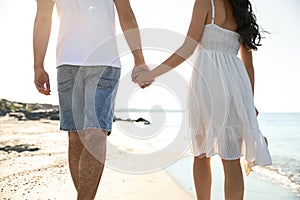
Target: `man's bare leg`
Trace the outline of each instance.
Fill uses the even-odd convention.
[[[197,199],[198,200],[210,200],[211,194],[211,185],[212,181],[211,174],[210,162],[210,158],[201,158],[195,157],[194,160],[193,172],[194,176],[194,182],[196,191]]]
[[[84,147],[82,151],[81,156],[79,162],[79,177],[78,200],[92,200],[95,198],[99,183],[103,172],[106,155],[106,144],[107,132],[96,129],[88,129],[81,133],[80,137],[83,141]]]
[[[224,169],[225,179],[225,200],[241,200],[243,199],[244,191],[244,184],[242,171],[240,163],[240,159],[236,159],[238,160],[222,160],[223,165]]]
[[[69,167],[72,179],[75,187],[78,192],[79,184],[79,161],[82,153],[83,147],[83,145],[79,136],[77,132],[69,132],[69,150],[68,155]]]

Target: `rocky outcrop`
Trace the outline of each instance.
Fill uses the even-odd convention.
[[[46,104],[34,103],[23,103],[19,102],[9,101],[5,99],[1,99],[0,102],[0,116],[4,116],[8,114],[10,117],[14,117],[18,119],[19,120],[38,120],[42,119],[59,120],[59,109],[57,105]]]
[[[19,120],[38,120],[42,119],[59,120],[59,107],[56,105],[47,104],[33,103],[25,103],[19,102],[9,101],[5,99],[0,99],[0,116],[3,116],[8,115],[8,116],[17,118]],[[143,125],[150,125],[149,121],[143,118],[133,119],[122,119],[115,116],[114,117],[113,121],[140,122],[145,124]]]
[[[46,119],[55,120],[59,120],[59,111],[57,110],[37,110],[35,111],[30,112],[26,111],[23,112],[25,116],[26,119],[29,120],[35,120]]]

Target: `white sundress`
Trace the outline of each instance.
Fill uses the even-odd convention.
[[[192,141],[192,149],[195,157],[210,157],[217,154],[223,159],[228,160],[234,160],[245,156],[245,159],[255,165],[271,165],[272,161],[266,142],[258,126],[250,80],[244,65],[237,55],[240,47],[239,39],[240,35],[233,31],[226,29],[214,24],[214,2],[212,1],[212,23],[205,25],[193,71],[190,84],[188,102],[188,114],[190,130],[190,134]]]

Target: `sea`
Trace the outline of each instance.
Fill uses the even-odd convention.
[[[264,169],[263,172],[267,174],[268,177],[274,181],[278,181],[283,185],[290,188],[296,192],[300,192],[300,113],[267,113],[261,114],[258,118],[260,128],[264,135],[268,138],[269,142],[269,149],[272,156],[273,161],[273,165]]]
[[[300,199],[300,113],[260,113],[258,117],[259,126],[262,133],[268,140],[269,150],[271,154],[273,165],[265,167],[254,167],[254,171],[250,173],[250,176],[245,178],[246,186],[246,197],[247,195],[247,185],[251,185],[252,191],[248,191],[248,199],[264,199],[254,195],[262,191],[262,187],[267,192],[263,193],[267,199],[290,200]],[[172,146],[178,135],[187,141],[188,137],[184,126],[182,129],[182,124],[185,119],[185,115],[183,111],[166,111],[162,113],[158,111],[150,113],[145,111],[141,112],[130,112],[129,118],[136,119],[141,117],[148,120],[152,123],[156,118],[160,118],[160,123],[161,129],[157,128],[154,130],[159,130],[154,139],[149,136],[148,139],[144,137],[143,142],[148,144],[158,151],[166,147]],[[173,162],[162,167],[179,185],[194,196],[195,192],[193,187],[192,166],[193,157],[188,149],[184,149],[186,152],[173,159]],[[212,161],[212,169],[216,171],[217,175],[216,179],[223,182],[225,180],[218,176],[222,176],[222,167],[216,157]],[[212,183],[219,188],[214,192],[222,194],[222,183]],[[118,117],[126,116],[122,112],[117,113]],[[179,148],[176,145],[173,149]],[[218,167],[221,169],[215,169]],[[256,189],[253,184],[257,187]]]

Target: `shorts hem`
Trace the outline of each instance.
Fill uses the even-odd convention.
[[[98,129],[104,131],[111,131],[111,129],[106,128],[92,127],[87,127],[82,129],[78,129],[74,128],[76,129],[70,128],[71,129],[67,128],[60,128],[61,131],[81,131],[89,129]]]

